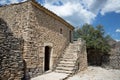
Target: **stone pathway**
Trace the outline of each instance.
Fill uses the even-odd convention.
[[[51,72],[52,73],[47,73],[37,77],[30,79],[33,80],[61,80],[67,77],[69,74],[63,73]]]

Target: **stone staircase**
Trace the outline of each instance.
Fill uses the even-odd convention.
[[[60,73],[64,73],[71,74],[75,73],[76,69],[77,69],[76,64],[78,57],[78,53],[77,55],[79,48],[79,44],[78,46],[77,41],[74,42],[69,44],[69,45],[65,51],[63,55],[60,59],[59,63],[58,63],[55,71]]]
[[[80,39],[79,40],[69,44],[69,45],[64,52],[64,53],[60,58],[57,65],[56,69],[52,72],[45,74],[42,75],[31,79],[32,80],[66,80],[72,75],[78,71],[83,69],[84,67],[84,70],[87,66],[87,55],[85,49],[86,49],[85,46],[84,42]]]

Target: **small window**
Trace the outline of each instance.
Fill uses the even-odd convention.
[[[63,32],[61,28],[60,29],[60,34],[64,33]]]

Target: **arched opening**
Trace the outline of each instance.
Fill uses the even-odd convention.
[[[44,71],[48,71],[50,68],[50,60],[51,48],[49,46],[45,46],[45,53],[44,66]]]

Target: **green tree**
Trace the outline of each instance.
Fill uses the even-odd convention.
[[[108,35],[105,36],[105,32],[102,25],[99,25],[95,27],[91,26],[93,25],[86,24],[82,26],[82,27],[75,30],[74,35],[76,35],[75,38],[81,38],[85,40],[86,42],[87,49],[88,55],[90,53],[96,55],[102,55],[108,53],[110,51],[110,47],[108,43],[107,44],[108,41],[107,40],[111,37]]]
[[[108,38],[110,38],[110,36],[108,35],[105,36],[105,32],[102,25],[99,25],[94,28],[92,25],[87,24],[83,25],[80,29],[79,27],[78,29],[74,31],[75,38],[81,38],[85,40],[86,41],[87,49],[93,49],[101,52],[102,53],[106,53],[110,51],[110,47],[108,43],[107,42]]]

